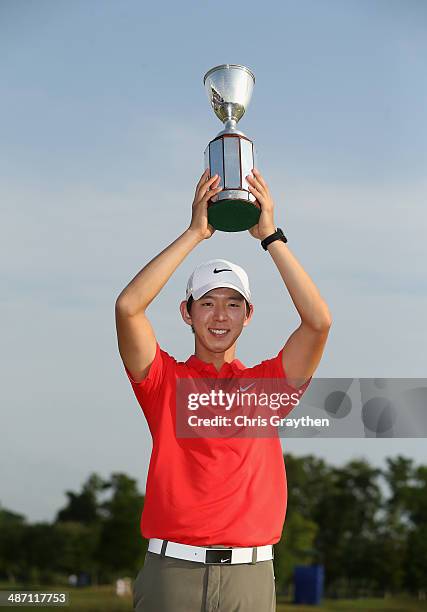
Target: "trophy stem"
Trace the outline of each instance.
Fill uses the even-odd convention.
[[[224,131],[234,131],[236,130],[237,122],[235,119],[231,118],[229,119],[227,119],[224,124]]]

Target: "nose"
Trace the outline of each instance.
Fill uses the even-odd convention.
[[[226,307],[222,305],[218,304],[217,304],[214,311],[214,316],[215,320],[219,321],[223,321],[227,319],[227,316]]]

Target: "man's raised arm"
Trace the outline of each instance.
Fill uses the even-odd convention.
[[[147,374],[155,356],[156,346],[156,337],[150,322],[146,316],[145,310],[158,294],[177,268],[189,253],[202,241],[211,237],[215,230],[207,221],[207,203],[210,198],[221,190],[218,186],[219,179],[216,175],[208,180],[208,174],[205,170],[197,185],[192,206],[192,216],[190,226],[173,242],[146,265],[138,273],[123,290],[118,297],[115,304],[116,325],[117,331],[119,350],[123,362],[136,382],[143,380]]]
[[[285,344],[282,355],[283,369],[288,380],[293,386],[298,387],[305,383],[313,374],[321,359],[332,321],[328,306],[321,296],[315,284],[285,243],[281,241],[273,241],[267,248],[288,290],[290,296],[301,318],[301,324],[289,337]],[[258,224],[249,230],[252,236],[262,240],[276,231],[274,220],[274,204],[266,182],[258,171],[254,168],[252,177],[248,176],[249,188],[261,206],[261,214]]]

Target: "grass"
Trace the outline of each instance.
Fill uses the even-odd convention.
[[[306,606],[294,605],[287,603],[280,603],[282,599],[278,598],[277,603],[277,612],[346,612],[350,611],[365,612],[425,612],[427,609],[427,601],[419,601],[415,599],[404,598],[368,599],[346,600],[324,600],[321,606]]]
[[[384,599],[336,600],[325,600],[321,606],[297,606],[286,602],[278,596],[277,601],[277,612],[346,612],[350,611],[365,612],[427,612],[427,601],[420,601],[413,599],[396,598]],[[33,589],[44,592],[69,592],[70,605],[58,608],[72,612],[133,612],[132,597],[117,597],[112,586],[105,586],[81,588],[57,587],[59,588],[48,587],[44,588],[39,586]],[[38,611],[52,611],[52,607],[36,607]],[[2,590],[7,590],[7,586],[1,585]],[[14,590],[19,588],[15,586]]]

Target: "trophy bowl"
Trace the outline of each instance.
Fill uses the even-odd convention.
[[[224,124],[224,128],[208,145],[205,151],[205,168],[209,168],[209,177],[219,174],[221,191],[208,201],[208,221],[217,230],[230,232],[243,231],[257,224],[260,216],[260,207],[255,197],[250,191],[245,177],[250,174],[255,165],[255,150],[253,142],[244,134],[236,129],[237,123],[245,113],[251,98],[255,80],[253,73],[245,66],[234,64],[223,64],[209,70],[204,77],[204,83],[210,103],[216,115]]]

